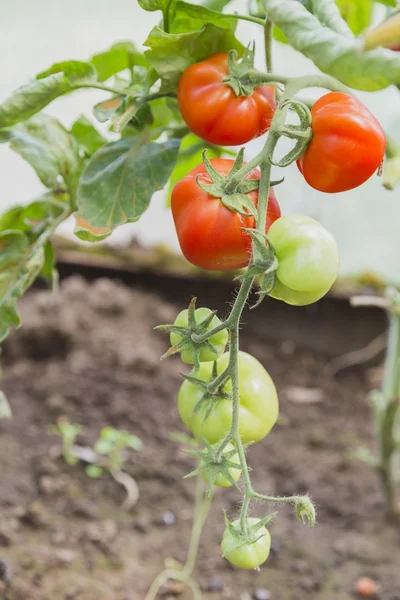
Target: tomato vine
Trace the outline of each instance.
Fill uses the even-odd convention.
[[[239,518],[231,522],[225,514],[224,554],[234,565],[256,568],[268,558],[270,538],[267,526],[273,515],[257,519],[248,517],[252,501],[293,505],[300,521],[315,525],[315,508],[308,494],[277,498],[254,490],[246,457],[247,442],[261,441],[275,423],[277,415],[276,389],[267,372],[252,356],[250,374],[242,370],[243,354],[240,350],[240,323],[254,285],[259,284],[257,305],[268,295],[294,305],[308,305],[326,295],[338,275],[339,261],[337,245],[331,234],[309,216],[281,216],[278,203],[271,218],[275,187],[283,181],[271,182],[271,166],[286,167],[297,161],[309,184],[322,164],[324,177],[332,177],[332,142],[326,132],[317,130],[317,112],[297,95],[303,90],[314,86],[335,92],[324,97],[322,104],[333,98],[332,137],[353,149],[356,128],[362,129],[358,153],[350,150],[346,156],[348,173],[357,175],[351,186],[343,184],[344,168],[340,163],[335,174],[341,185],[313,186],[332,193],[364,183],[382,162],[386,143],[384,132],[372,115],[352,96],[351,88],[372,91],[400,83],[400,54],[380,48],[364,54],[334,0],[300,2],[293,0],[258,0],[248,15],[219,12],[228,2],[218,3],[219,10],[178,0],[138,0],[144,10],[161,12],[163,22],[149,31],[144,54],[130,42],[122,42],[86,61],[72,60],[54,64],[0,104],[0,142],[6,142],[32,165],[47,191],[29,206],[11,210],[0,217],[0,342],[19,321],[16,302],[39,274],[52,281],[55,269],[50,237],[59,223],[74,213],[78,238],[95,243],[106,238],[120,225],[137,221],[146,210],[154,193],[169,184],[173,214],[183,253],[196,265],[213,271],[247,267],[239,276],[241,284],[228,316],[221,322],[210,309],[196,309],[194,300],[173,324],[159,326],[170,334],[172,346],[166,355],[178,354],[194,369],[183,375],[185,387],[192,386],[200,398],[191,412],[206,421],[221,413],[219,430],[211,440],[195,431],[188,418],[186,422],[202,447],[192,452],[199,462],[193,474],[198,476],[195,516],[187,564],[171,566],[157,577],[146,598],[152,600],[168,577],[188,583],[196,599],[200,597],[199,587],[192,575],[201,533],[211,501],[213,484],[237,485],[237,470],[242,476],[242,500]],[[94,117],[120,136],[111,141],[83,116],[69,130],[41,111],[59,96],[90,87],[112,95],[94,106]],[[293,47],[315,62],[322,74],[288,78],[273,71],[272,39],[277,27]],[[245,401],[241,386],[247,379],[263,380],[272,416],[261,432],[243,432],[242,406]],[[254,71],[254,43],[245,48],[234,33],[240,19],[263,27],[266,72]],[[231,161],[220,157],[233,152],[225,147],[245,143],[269,131],[262,150],[244,164],[242,148]],[[346,115],[346,136],[336,103],[338,99],[364,113],[361,125],[354,111]],[[311,178],[304,164],[320,136],[326,156],[317,151],[311,162]],[[193,246],[204,255],[201,262],[186,251],[187,239],[194,239],[197,227],[199,236]],[[276,158],[279,139],[291,139],[293,147],[283,158]],[[369,140],[375,149],[374,163],[365,168]],[[176,199],[189,180],[193,198]],[[395,143],[387,144],[391,160],[399,159]],[[0,410],[7,414],[5,400],[0,393]],[[203,210],[204,221],[196,220],[196,210]],[[211,206],[216,207],[216,218],[210,216]],[[208,493],[204,493],[203,477],[208,483]]]

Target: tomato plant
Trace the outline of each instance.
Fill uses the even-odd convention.
[[[185,257],[193,264],[203,269],[210,270],[230,270],[244,267],[249,263],[251,252],[251,239],[249,235],[244,229],[254,228],[255,222],[254,216],[245,212],[236,212],[227,206],[217,197],[200,188],[198,184],[198,179],[207,184],[211,184],[211,179],[203,162],[179,182],[174,187],[171,198],[171,206],[180,246]],[[268,209],[265,230],[280,216],[280,208],[272,188],[269,193]],[[226,176],[231,170],[235,161],[231,159],[211,159],[211,163],[219,174]],[[246,180],[260,181],[260,169],[253,169],[246,176]],[[248,197],[256,209],[258,204],[258,193],[256,189],[248,193]]]
[[[306,305],[317,301],[327,293],[337,278],[339,267],[339,251],[334,237],[313,218],[297,215],[280,217],[269,230],[269,238],[273,244],[279,263],[276,273],[276,281],[270,295],[293,305]]]
[[[260,86],[253,89],[248,89],[240,84],[240,78],[236,78],[234,73],[229,73],[228,62],[228,55],[224,53],[218,53],[202,61],[190,66],[185,70],[180,79],[177,92],[178,103],[183,118],[190,129],[200,137],[214,144],[221,145],[238,145],[243,144],[263,134],[269,129],[276,106],[275,101],[275,88],[271,86]]]
[[[338,92],[331,92],[318,100],[311,109],[313,136],[304,154],[298,159],[297,164],[307,183],[317,190],[328,193],[343,192],[359,186],[369,179],[378,169],[384,158],[386,145],[385,133],[377,120],[359,100],[349,95]]]
[[[226,317],[220,318],[206,307],[196,309],[194,299],[172,324],[159,326],[170,335],[171,347],[163,357],[179,354],[185,363],[192,365],[178,393],[178,412],[196,439],[196,449],[188,449],[198,465],[189,475],[197,475],[196,510],[187,564],[160,573],[145,599],[154,600],[162,583],[168,579],[183,581],[199,597],[199,587],[192,577],[201,532],[210,504],[213,485],[235,485],[241,475],[239,519],[226,520],[222,551],[232,563],[245,568],[256,568],[268,558],[270,539],[266,526],[273,515],[257,519],[249,517],[253,502],[292,504],[300,521],[315,525],[315,509],[309,495],[270,496],[254,490],[246,455],[247,444],[263,440],[278,418],[278,396],[272,379],[256,358],[240,351],[239,337],[242,316],[255,282],[260,282],[257,305],[269,296],[297,306],[315,302],[328,292],[337,276],[340,261],[334,237],[312,218],[302,215],[282,215],[272,187],[287,183],[270,181],[272,166],[285,167],[297,163],[307,182],[318,190],[331,193],[349,190],[364,183],[379,168],[385,152],[386,138],[378,122],[349,89],[373,91],[400,84],[400,56],[391,50],[365,52],[352,32],[367,29],[372,10],[366,11],[368,23],[345,22],[335,1],[297,2],[290,0],[263,0],[246,14],[224,12],[184,1],[138,0],[144,10],[162,12],[162,21],[149,32],[142,52],[131,42],[122,42],[85,60],[70,60],[53,64],[0,104],[0,140],[24,157],[36,172],[46,191],[30,204],[11,209],[0,217],[0,342],[20,323],[16,302],[39,275],[52,284],[55,272],[55,257],[51,237],[59,224],[74,215],[76,237],[87,242],[100,242],[121,225],[139,221],[155,192],[172,187],[171,209],[182,253],[191,263],[207,271],[244,269],[236,279],[241,283]],[[385,402],[379,403],[382,446],[381,470],[385,470],[388,495],[391,481],[389,464],[395,447],[393,425],[398,409],[398,322],[388,352],[388,384],[382,392]],[[68,128],[42,111],[56,98],[87,88],[99,89],[106,95],[93,109],[93,117],[113,132],[113,139],[99,131],[90,119],[82,115]],[[315,63],[318,75],[286,76],[274,71],[272,56],[272,27],[279,29],[287,42]],[[266,70],[254,70],[254,43],[245,48],[235,35],[240,19],[262,28]],[[246,143],[268,131],[263,144],[244,164],[244,148],[234,152],[224,147]],[[395,143],[386,145],[394,171],[391,182],[400,180],[399,151]],[[302,91],[316,87],[329,91],[309,109]],[[283,137],[292,141],[292,149],[279,159],[275,148]],[[101,440],[98,453],[117,443],[114,431],[106,430],[107,440]],[[10,417],[10,407],[0,391],[0,417]],[[398,302],[390,305],[391,314],[398,313]]]
[[[252,356],[241,351],[238,358],[239,372],[239,396],[240,400],[239,415],[239,430],[241,439],[244,443],[260,441],[267,435],[276,422],[279,410],[277,393],[273,381],[262,365]],[[178,411],[184,423],[199,440],[205,439],[212,443],[219,442],[229,431],[232,420],[232,403],[230,397],[232,386],[231,381],[227,381],[221,390],[217,390],[210,398],[205,391],[190,380],[185,380],[182,385],[178,395]],[[204,382],[211,381],[213,372],[213,363],[202,363],[197,374],[198,379]],[[220,374],[228,367],[229,353],[225,353],[216,363],[216,372]]]

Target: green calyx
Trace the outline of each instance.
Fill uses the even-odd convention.
[[[295,506],[296,514],[299,520],[305,525],[307,521],[310,527],[314,527],[316,520],[316,514],[315,507],[310,497],[308,495],[304,496],[299,496],[295,502]]]
[[[255,88],[265,85],[279,87],[282,83],[282,77],[269,74],[262,73],[254,70],[254,57],[255,45],[253,41],[245,51],[241,60],[237,61],[237,51],[231,50],[228,55],[228,75],[223,79],[223,83],[232,88],[236,96],[249,96],[253,93]]]
[[[187,450],[186,453],[199,459],[199,463],[197,468],[184,477],[188,478],[200,475],[208,482],[208,495],[211,496],[214,484],[218,485],[218,479],[225,478],[230,485],[238,489],[237,479],[240,477],[240,466],[237,455],[237,450],[230,444],[228,448],[219,457],[218,452],[219,444],[211,445],[207,440],[203,440],[206,448],[199,450]],[[239,475],[234,478],[232,475],[236,472]],[[222,487],[228,487],[226,484]]]
[[[213,197],[219,198],[225,207],[244,216],[253,216],[256,220],[257,216],[257,210],[248,194],[251,192],[259,189],[259,179],[237,179],[236,175],[243,166],[244,150],[245,149],[241,148],[235,160],[231,170],[227,176],[223,175],[216,170],[210,161],[207,156],[206,151],[203,152],[203,162],[211,183],[204,183],[201,179],[202,175],[198,175],[196,180],[199,187],[208,194]],[[282,180],[271,182],[271,186],[278,185]]]
[[[205,183],[201,181],[201,175],[197,175],[197,185],[208,194],[214,197],[220,198],[221,202],[229,209],[245,216],[250,216],[257,217],[257,211],[253,203],[247,193],[259,189],[259,180],[255,179],[245,179],[238,182],[234,181],[234,176],[240,169],[243,165],[244,150],[243,148],[239,151],[231,170],[227,176],[225,176],[218,172],[207,157],[205,150],[203,153],[203,160],[206,171],[210,178],[212,183]]]
[[[255,87],[257,87],[257,83],[252,81],[251,74],[258,75],[254,71],[254,59],[255,45],[253,41],[245,51],[241,60],[237,61],[237,53],[235,50],[231,50],[228,55],[228,69],[229,75],[223,79],[223,82],[232,88],[236,96],[250,96],[253,92]]]
[[[197,403],[194,410],[194,414],[198,414],[200,411],[204,410],[203,422],[205,422],[208,418],[218,402],[222,400],[232,400],[232,395],[224,390],[223,387],[228,377],[222,377],[218,375],[217,361],[214,362],[210,381],[208,382],[198,378],[194,375],[181,373],[183,378],[200,389],[204,393]]]
[[[196,319],[196,298],[193,298],[188,308],[188,325],[184,326],[169,324],[158,326],[154,329],[165,332],[178,334],[179,338],[179,342],[175,345],[171,346],[167,352],[161,358],[167,358],[179,352],[186,350],[193,352],[194,359],[192,362],[196,365],[200,360],[200,352],[203,348],[207,348],[217,359],[219,352],[209,340],[198,342],[193,340],[194,335],[203,335],[210,327],[216,315],[216,311],[211,311],[199,324]]]
[[[232,523],[229,520],[224,510],[224,520],[226,528],[232,536],[232,542],[229,546],[224,548],[223,556],[226,557],[226,555],[235,550],[247,545],[251,545],[257,542],[265,534],[264,529],[273,519],[276,515],[276,512],[269,515],[264,518],[251,523],[247,520],[246,530],[243,530],[239,521]]]

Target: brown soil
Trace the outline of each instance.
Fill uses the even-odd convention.
[[[35,290],[20,303],[24,326],[10,336],[5,345],[3,389],[11,402],[15,418],[0,424],[0,577],[12,579],[3,595],[8,600],[142,600],[149,585],[168,557],[184,561],[191,524],[195,481],[181,479],[193,466],[192,460],[168,434],[185,430],[179,421],[175,403],[181,365],[178,359],[158,362],[167,345],[166,338],[152,330],[156,324],[170,322],[189,297],[189,292],[176,303],[102,278],[90,285],[77,276],[65,280],[58,296]],[[245,314],[250,327],[242,329],[242,347],[264,363],[277,385],[281,403],[281,421],[265,441],[248,450],[255,489],[277,495],[310,492],[318,507],[318,526],[312,530],[300,524],[289,507],[282,507],[270,528],[273,540],[272,555],[260,572],[240,572],[220,557],[219,545],[223,531],[222,507],[233,517],[237,512],[238,493],[234,490],[218,490],[202,540],[196,574],[207,600],[261,598],[275,600],[350,600],[356,579],[366,576],[378,581],[380,600],[400,600],[400,531],[384,521],[384,502],[377,475],[366,466],[346,459],[348,448],[371,444],[371,417],[366,398],[367,391],[379,383],[380,369],[362,368],[348,370],[334,379],[325,368],[328,358],[320,351],[311,351],[309,343],[315,332],[303,333],[304,345],[298,338],[304,324],[296,312],[297,325],[285,329],[285,338],[272,342],[252,333],[251,315]],[[101,427],[107,424],[132,431],[143,440],[143,450],[130,456],[126,469],[138,482],[141,498],[130,514],[120,510],[124,491],[110,479],[90,480],[81,465],[69,467],[60,456],[60,440],[48,430],[61,415],[87,427],[78,440],[83,446],[94,442]],[[317,388],[322,392],[315,403],[299,403],[291,387]],[[266,507],[260,504],[253,507],[253,514],[264,515]],[[163,596],[171,598],[181,590],[171,587]],[[288,324],[294,314],[287,308]],[[180,598],[191,598],[188,590]]]

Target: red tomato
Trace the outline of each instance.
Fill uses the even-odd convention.
[[[377,120],[359,100],[346,94],[338,92],[333,92],[325,95],[318,100],[311,109],[313,137],[305,152],[297,161],[298,167],[308,184],[319,191],[331,193],[341,192],[355,188],[367,181],[379,167],[384,157],[386,145],[385,133]]]
[[[210,195],[201,189],[196,182],[196,177],[201,174],[201,181],[205,183],[212,183],[202,162],[198,167],[193,170],[174,187],[171,198],[171,207],[176,229],[182,252],[188,261],[202,269],[211,270],[229,270],[242,268],[248,265],[251,251],[251,237],[241,228],[254,228],[255,220],[253,216],[245,216],[231,210],[223,205],[220,199]],[[274,221],[280,217],[280,208],[272,188],[269,195],[266,232]],[[210,160],[216,170],[222,174],[227,175],[233,166],[234,161],[230,159],[217,159]],[[247,179],[260,179],[260,169],[255,169],[247,175]],[[248,195],[256,207],[258,202],[258,191],[252,191]]]
[[[178,102],[181,114],[191,131],[207,141],[217,145],[238,145],[243,144],[265,133],[269,128],[276,108],[274,87],[261,86],[256,88],[250,95],[237,96],[234,91],[223,79],[229,75],[228,68],[228,54],[218,53],[203,61],[192,65],[186,69],[180,79],[178,87]]]

